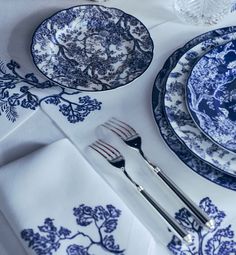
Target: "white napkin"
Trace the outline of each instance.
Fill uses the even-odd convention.
[[[0,171],[0,208],[8,222],[28,254],[88,255],[122,254],[156,254],[158,249],[164,249],[160,245],[156,245],[151,235],[130,211],[108,185],[91,167],[66,138],[45,147],[27,156],[2,167]]]

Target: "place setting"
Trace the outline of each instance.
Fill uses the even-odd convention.
[[[234,203],[236,182],[236,26],[231,26],[214,29],[195,37],[171,54],[161,68],[154,70],[158,51],[158,43],[153,39],[162,23],[149,29],[143,20],[130,14],[121,8],[107,6],[108,1],[102,4],[90,2],[60,9],[39,23],[32,34],[30,52],[32,63],[38,72],[23,73],[20,64],[14,60],[0,62],[0,117],[5,119],[2,129],[4,133],[0,140],[8,139],[15,130],[23,127],[23,122],[30,122],[33,113],[39,111],[48,117],[48,122],[59,130],[64,138],[48,144],[42,144],[41,148],[2,166],[0,170],[0,222],[4,220],[9,238],[0,233],[0,254],[11,255],[12,249],[19,250],[18,255],[57,255],[153,254],[198,255],[230,255],[236,253],[236,225]],[[179,172],[179,180],[162,163],[161,156],[168,160],[168,156],[153,147],[159,135],[168,146],[167,150],[176,157],[176,164],[186,169],[172,169]],[[212,24],[218,23],[227,12],[222,10],[221,15],[201,22]],[[51,133],[50,129],[39,131],[35,122],[32,134]],[[154,127],[155,135],[144,128],[145,124]],[[151,97],[143,99],[148,88],[152,89]],[[5,248],[14,242],[10,252]],[[196,178],[196,187],[189,186]],[[28,133],[23,129],[22,137]],[[21,137],[15,144],[20,145]],[[235,11],[235,2],[231,11]],[[161,196],[158,192],[163,192],[165,196]],[[150,143],[150,149],[145,145]],[[148,119],[149,123],[143,124]]]

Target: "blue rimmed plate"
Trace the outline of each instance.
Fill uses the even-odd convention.
[[[170,73],[166,82],[165,89],[164,107],[168,122],[181,141],[197,156],[208,163],[209,163],[218,169],[234,176],[236,176],[236,155],[226,151],[212,142],[208,137],[203,134],[194,122],[187,108],[186,103],[185,96],[186,84],[191,70],[196,62],[207,52],[213,48],[226,43],[236,38],[236,33],[230,33],[223,36],[211,38],[200,43],[184,53]]]
[[[60,11],[42,22],[36,30],[33,36],[31,50],[34,63],[38,68],[47,78],[60,85],[69,88],[87,91],[96,91],[112,89],[126,85],[138,77],[147,69],[151,62],[153,57],[153,43],[147,28],[136,18],[118,9],[106,7],[98,5],[81,5]]]
[[[236,153],[236,41],[234,40],[224,45],[218,46],[203,56],[195,65],[192,70],[187,83],[186,92],[186,100],[189,111],[193,119],[199,128],[211,139],[220,146],[232,152]]]
[[[157,76],[153,89],[152,100],[152,104],[154,116],[162,136],[165,141],[174,153],[187,165],[195,172],[211,181],[224,187],[229,189],[236,190],[236,178],[221,171],[217,168],[210,164],[204,161],[194,154],[180,139],[176,134],[170,124],[167,120],[166,115],[164,109],[164,103],[165,87],[166,81],[171,71],[175,66],[178,62],[182,55],[196,45],[208,39],[220,36],[226,35],[229,33],[236,32],[236,27],[228,27],[208,32],[195,38],[189,42],[183,47],[174,52],[167,60],[164,65],[162,69]]]

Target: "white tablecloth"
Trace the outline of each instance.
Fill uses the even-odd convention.
[[[4,112],[0,117],[0,165],[3,165],[39,148],[65,137],[69,138],[82,154],[90,160],[96,170],[110,185],[131,210],[150,231],[156,240],[167,246],[173,235],[169,233],[160,217],[147,208],[145,204],[121,176],[112,173],[104,166],[104,162],[94,162],[86,150],[87,145],[96,139],[97,133],[96,127],[110,117],[115,116],[133,125],[139,132],[143,139],[143,148],[147,155],[158,165],[198,204],[203,198],[209,198],[220,210],[224,210],[227,216],[224,222],[224,228],[232,223],[232,229],[236,232],[236,208],[232,208],[236,199],[236,193],[210,182],[193,172],[172,153],[162,139],[153,117],[151,106],[151,96],[153,84],[156,76],[168,56],[175,50],[197,35],[218,27],[236,25],[235,14],[231,14],[222,22],[214,27],[199,27],[183,24],[177,20],[172,11],[172,1],[150,0],[146,1],[136,0],[110,0],[103,5],[119,8],[141,20],[149,30],[154,43],[154,58],[148,70],[141,76],[127,86],[110,91],[95,93],[83,93],[79,95],[74,95],[71,99],[77,101],[78,97],[88,95],[93,99],[102,102],[101,109],[91,112],[82,122],[70,123],[59,111],[55,105],[42,102],[41,107],[36,106],[35,109],[17,108],[17,116],[15,121],[9,121]],[[1,2],[0,29],[1,37],[0,58],[5,64],[13,60],[20,64],[21,68],[17,69],[19,74],[34,73],[42,81],[46,80],[33,65],[30,54],[30,46],[32,33],[36,27],[42,20],[58,10],[79,4],[91,2],[76,0],[53,0],[49,1],[43,0],[39,1],[25,0],[10,0]],[[142,163],[136,155],[125,148],[122,144],[118,144],[122,150],[126,152],[128,157],[128,165],[133,176],[153,194],[157,199],[173,216],[184,205],[159,182],[148,170],[141,167]],[[14,255],[16,244],[11,241],[12,231],[1,214],[0,219],[0,255]],[[45,96],[46,90],[40,90],[37,95]],[[53,89],[51,93],[56,93],[59,89]],[[170,252],[166,247],[166,255]],[[204,253],[208,255],[213,255],[213,253]]]

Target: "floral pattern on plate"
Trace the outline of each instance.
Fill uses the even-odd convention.
[[[164,109],[164,105],[165,85],[170,72],[175,66],[181,57],[189,50],[193,47],[202,42],[216,37],[226,35],[236,31],[236,27],[228,27],[219,29],[208,32],[195,38],[190,41],[183,47],[174,52],[166,61],[163,67],[156,77],[155,83],[153,87],[152,102],[152,106],[155,120],[159,128],[161,134],[164,140],[173,152],[188,166],[194,171],[200,175],[215,183],[224,187],[232,190],[236,190],[236,178],[218,170],[219,169],[203,160],[191,151],[180,139],[174,131],[170,124],[167,120]]]
[[[138,77],[147,69],[153,58],[153,42],[147,29],[139,20],[132,16],[125,13],[119,9],[106,7],[98,5],[82,5],[60,11],[44,21],[36,30],[33,36],[31,49],[34,62],[40,71],[51,80],[65,87],[81,90],[91,91],[106,90],[116,88],[125,85]]]
[[[218,169],[224,171],[228,174],[236,176],[236,155],[226,151],[212,142],[212,141],[201,132],[193,120],[187,108],[186,103],[185,96],[186,84],[191,70],[195,63],[207,52],[216,46],[224,44],[236,38],[236,32],[222,36],[207,40],[200,43],[184,53],[171,72],[166,82],[166,88],[164,104],[165,106],[165,112],[170,125],[181,141],[195,154],[203,160],[211,164]]]
[[[186,100],[189,111],[193,119],[199,128],[211,139],[220,146],[232,152],[236,152],[236,42],[235,40],[215,48],[202,57],[193,68],[189,77],[186,90]]]

